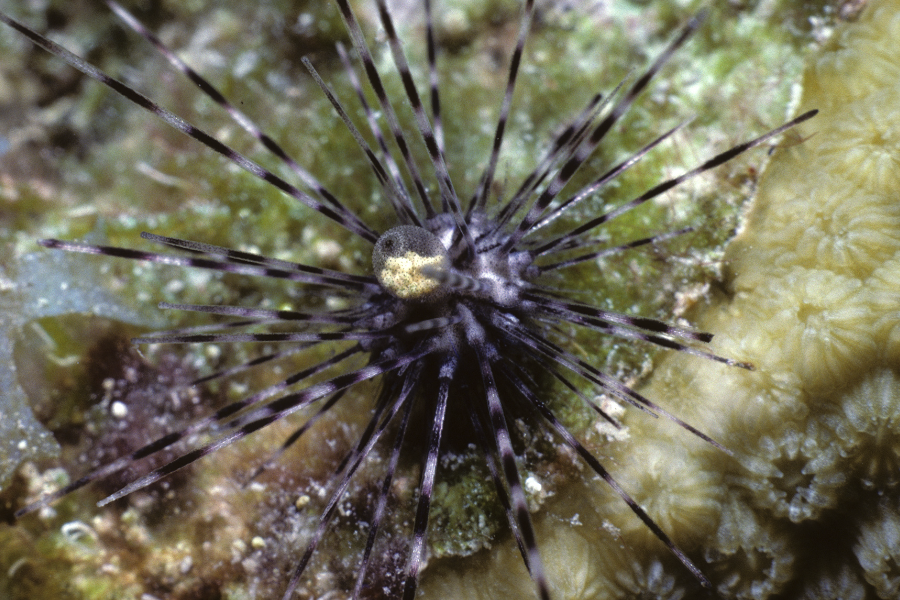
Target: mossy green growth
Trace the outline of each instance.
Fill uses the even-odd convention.
[[[356,272],[368,272],[370,249],[334,224],[290,200],[96,84],[79,80],[52,58],[3,29],[0,76],[13,84],[2,113],[18,115],[8,135],[15,149],[0,157],[3,243],[12,250],[0,259],[7,266],[36,250],[34,238],[100,236],[113,245],[144,247],[137,234],[145,230]],[[342,99],[353,95],[329,46],[345,34],[332,3],[310,2],[223,6],[192,1],[155,3],[153,11],[134,10],[187,60],[218,86],[342,200],[380,231],[394,225],[365,161],[297,60],[306,53]],[[701,32],[680,52],[584,171],[582,183],[686,118],[697,118],[603,194],[572,211],[566,222],[583,221],[723,149],[783,121],[806,38],[792,35],[790,24],[806,23],[805,16],[769,3],[771,14],[713,12]],[[289,565],[300,541],[316,523],[315,500],[301,517],[279,519],[276,500],[243,503],[234,483],[251,459],[265,460],[265,448],[279,443],[290,430],[282,429],[252,443],[248,456],[226,453],[201,465],[190,481],[210,494],[179,489],[174,500],[191,535],[156,523],[140,525],[111,509],[100,512],[103,551],[114,552],[127,534],[137,558],[114,574],[85,567],[84,597],[100,597],[112,577],[176,582],[172,598],[210,579],[237,599],[253,587],[277,594],[285,579],[261,573],[273,555]],[[638,74],[695,8],[663,3],[592,3],[585,11],[552,6],[534,22],[497,180],[508,194],[539,160],[550,136],[596,92],[608,93],[633,70]],[[764,153],[758,152],[621,218],[608,231],[610,244],[688,225],[699,229],[654,251],[632,253],[572,270],[558,281],[561,289],[579,288],[578,299],[610,309],[669,320],[673,310],[690,317],[693,306],[706,302],[705,285],[718,275],[724,241],[733,233],[742,200],[749,194]],[[456,0],[437,6],[440,33],[447,42],[440,58],[449,162],[454,181],[465,198],[473,190],[488,153],[518,22],[518,2]],[[106,9],[55,2],[14,16],[36,26],[51,24],[48,34],[280,174],[283,170],[134,34],[124,33]],[[103,264],[103,283],[124,310],[162,301],[304,307],[318,301],[281,284],[85,257]],[[264,481],[265,489],[287,509],[311,481],[324,482],[335,457],[316,459],[325,443],[344,438],[367,416],[365,393],[348,410],[340,412],[293,465]],[[582,334],[572,345],[573,351],[620,378],[645,374],[655,357],[652,349]],[[440,551],[478,548],[504,525],[492,514],[486,528],[433,528],[432,545]],[[22,524],[29,536],[46,540],[75,509],[85,522],[98,513],[82,495]],[[491,490],[484,478],[462,477],[436,513],[458,521],[470,518],[464,503]],[[560,480],[583,478],[565,460],[533,460],[525,466],[544,487],[535,503],[546,502]],[[598,454],[608,454],[606,436],[591,433],[589,413],[554,389],[564,419],[589,436]],[[426,82],[419,17],[402,30],[418,81]],[[247,349],[222,347],[220,355],[191,351],[187,357],[200,371],[246,356]],[[366,33],[378,30],[372,2],[355,2]],[[166,313],[167,326],[194,324],[192,314]],[[375,43],[379,67],[393,71],[383,44]],[[403,97],[397,77],[387,76],[391,97]],[[222,393],[235,395],[260,381],[249,379]],[[143,516],[154,513],[141,496],[133,501]],[[186,555],[195,560],[179,579],[177,566]],[[158,560],[151,549],[183,548]],[[257,534],[270,536],[260,549],[251,543]],[[70,285],[84,284],[84,276],[74,271]],[[588,486],[587,499],[608,492]],[[271,526],[270,533],[255,531],[259,522]],[[34,485],[41,473],[21,475]],[[319,593],[335,582],[324,577]],[[626,425],[642,419],[625,414]],[[62,576],[72,568],[61,561]]]

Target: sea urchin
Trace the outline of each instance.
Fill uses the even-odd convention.
[[[143,344],[266,342],[286,348],[205,377],[198,385],[246,369],[276,363],[298,352],[330,350],[329,356],[106,465],[17,511],[21,516],[179,443],[189,446],[177,458],[128,483],[100,503],[107,504],[161,480],[172,473],[291,414],[312,407],[311,416],[281,447],[291,446],[360,383],[377,379],[379,388],[366,428],[339,462],[320,518],[293,570],[283,598],[292,597],[355,475],[377,447],[388,448],[383,480],[368,519],[368,533],[351,592],[354,599],[364,594],[401,459],[419,464],[415,512],[408,543],[401,548],[404,566],[398,587],[387,595],[413,599],[426,552],[429,516],[442,459],[473,446],[483,456],[497,498],[541,599],[550,597],[517,458],[522,444],[514,422],[549,430],[613,489],[641,520],[705,586],[706,577],[614,479],[560,419],[546,395],[547,381],[568,388],[614,428],[619,423],[589,396],[599,391],[654,415],[662,415],[718,447],[714,441],[572,351],[566,343],[572,329],[646,342],[741,368],[752,366],[701,349],[712,335],[649,318],[621,314],[573,299],[554,276],[565,269],[686,233],[685,229],[609,245],[595,233],[599,227],[815,115],[813,110],[755,139],[731,148],[605,212],[561,228],[562,215],[606,187],[679,129],[670,129],[584,185],[568,185],[662,67],[701,25],[702,15],[692,18],[642,74],[621,84],[610,96],[595,95],[555,136],[529,176],[510,194],[495,178],[524,48],[535,10],[534,0],[526,0],[488,162],[473,192],[458,192],[446,165],[430,2],[424,0],[430,75],[429,109],[422,102],[385,0],[377,0],[377,10],[415,122],[415,134],[403,128],[349,1],[335,0],[378,108],[370,108],[348,51],[338,49],[362,105],[368,131],[362,131],[306,58],[304,63],[363,152],[394,215],[394,226],[379,233],[301,167],[222,95],[120,6],[110,1],[109,6],[294,173],[308,191],[300,189],[34,31],[0,13],[0,19],[43,48],[335,223],[352,235],[373,245],[372,273],[354,274],[146,232],[142,238],[179,251],[169,254],[58,240],[41,240],[44,247],[288,281],[327,301],[312,309],[162,303],[161,307],[229,317],[216,325],[157,333],[134,340]],[[418,137],[428,155],[421,166],[410,147]]]

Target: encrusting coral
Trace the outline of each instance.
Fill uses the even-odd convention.
[[[877,510],[868,515],[860,528],[860,534],[853,551],[865,573],[865,579],[874,589],[880,598],[896,598],[900,593],[900,541],[900,514],[895,507],[889,507],[886,503],[882,503]]]
[[[715,334],[715,352],[755,364],[750,373],[673,352],[654,372],[644,393],[733,450],[733,458],[665,423],[639,415],[627,418],[628,439],[603,447],[615,476],[710,577],[722,598],[828,598],[897,597],[900,550],[900,491],[897,487],[900,451],[900,303],[900,136],[895,117],[900,96],[900,58],[892,41],[900,38],[900,0],[873,0],[855,22],[842,25],[808,66],[799,109],[819,108],[820,116],[783,140],[766,171],[742,232],[726,252],[727,281],[696,325]],[[678,598],[703,593],[687,572],[603,484],[574,477],[536,515],[537,535],[556,600],[635,597]],[[435,561],[423,576],[422,589],[427,598],[532,598],[533,587],[514,545],[506,538],[475,560]],[[195,548],[173,547],[156,557],[161,579],[171,579],[175,590],[195,555],[228,569],[253,571],[265,540],[251,539],[247,531],[223,531],[241,524],[235,503],[225,508],[217,487],[186,503],[200,525],[233,542],[204,555]],[[97,516],[63,555],[83,554],[114,572],[128,572],[124,561],[138,561],[149,526],[128,510],[120,521]],[[125,524],[130,546],[108,561],[93,537]],[[248,503],[290,503],[290,494],[265,498],[252,488],[239,491]],[[13,530],[5,530],[6,549],[19,551],[33,543]],[[0,564],[12,564],[21,576],[42,566],[5,560],[0,542]],[[137,590],[141,586],[123,577],[122,589]],[[77,573],[70,588],[79,589]]]

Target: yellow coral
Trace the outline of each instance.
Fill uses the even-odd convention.
[[[863,584],[861,579],[848,565],[844,565],[834,572],[828,571],[822,578],[812,582],[798,597],[802,600],[812,600],[829,598],[844,600],[864,600],[866,596],[866,588]]]
[[[719,530],[705,551],[705,557],[710,566],[710,574],[718,579],[717,591],[724,597],[741,599],[764,598],[781,591],[792,576],[796,557],[787,529],[776,522],[761,520],[749,505],[734,497],[723,505]]]
[[[883,354],[883,361],[887,364],[896,364],[900,357],[900,307],[898,307],[898,290],[900,290],[900,252],[891,259],[884,262],[872,275],[866,282],[868,293],[876,316],[874,326],[876,339]]]
[[[897,511],[882,504],[864,524],[858,541],[853,550],[864,572],[865,579],[875,590],[879,597],[884,599],[897,598],[900,593],[900,515]]]
[[[884,0],[870,3],[864,10],[858,22],[840,29],[832,36],[818,56],[813,58],[803,80],[804,102],[840,119],[842,115],[835,114],[851,102],[896,85],[900,78],[900,69],[895,46],[890,42],[900,38],[900,12],[895,2]]]
[[[574,498],[560,500],[552,511],[536,520],[535,524],[553,598],[572,600],[613,600],[617,598],[647,597],[676,600],[684,597],[685,589],[670,567],[671,558],[663,555],[662,560],[644,560],[639,552],[623,544],[614,528],[599,521],[589,513],[571,514]],[[427,596],[445,599],[490,600],[512,598],[531,598],[534,594],[533,584],[523,565],[517,547],[504,543],[495,549],[480,568],[473,569],[470,563],[455,565],[442,563],[429,574]],[[574,484],[580,494],[597,495],[593,486]],[[606,542],[598,546],[598,533]]]
[[[656,435],[642,433],[636,443],[617,444],[618,452],[613,458],[619,482],[637,502],[649,512],[664,531],[680,531],[685,533],[684,542],[700,542],[714,532],[724,493],[724,483],[719,473],[705,466],[702,459],[705,450],[710,454],[717,451],[712,448],[702,448],[701,441],[687,440],[696,445],[695,454],[688,458],[684,452],[683,432],[675,432],[672,438],[660,432]],[[621,531],[622,538],[629,544],[655,547],[657,543],[655,536],[618,496],[598,486],[593,500],[599,514],[608,519]],[[661,429],[670,429],[669,424],[655,423]]]
[[[797,522],[821,518],[825,509],[835,508],[840,498],[840,491],[848,478],[842,470],[842,455],[834,433],[816,421],[810,421],[803,430],[791,423],[770,434],[761,436],[752,446],[742,448],[741,456],[744,475],[733,478],[733,482],[749,491],[754,505],[777,517]]]
[[[858,385],[852,388],[840,398],[840,412],[833,419],[837,440],[842,453],[854,467],[855,475],[865,487],[895,487],[900,480],[900,412],[896,409],[900,401],[900,377],[894,369],[879,369],[872,372]]]

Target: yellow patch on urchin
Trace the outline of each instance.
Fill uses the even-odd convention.
[[[425,256],[409,250],[403,256],[390,257],[385,260],[383,267],[376,272],[376,276],[382,286],[394,295],[402,299],[416,299],[435,292],[441,285],[438,280],[423,274],[422,269],[428,267],[435,269],[442,269],[447,259],[442,255]]]
[[[372,259],[374,273],[382,287],[388,292],[401,299],[426,301],[436,299],[442,293],[441,282],[437,277],[426,275],[425,271],[430,270],[436,273],[443,273],[449,269],[450,263],[446,248],[435,234],[421,227],[409,225],[401,225],[388,230],[378,240],[373,250]]]

